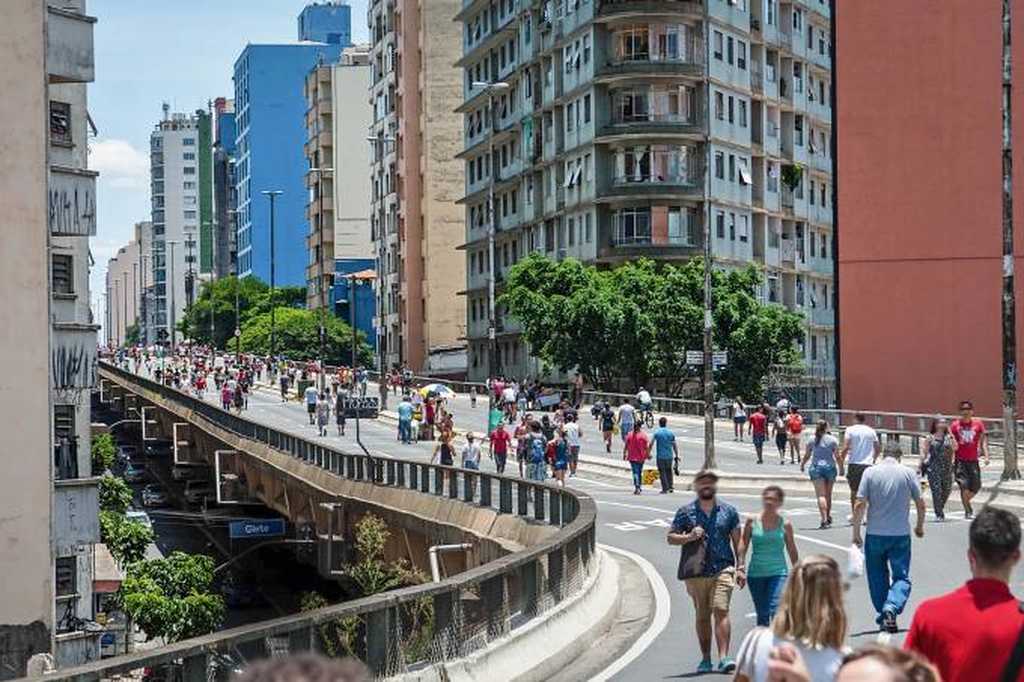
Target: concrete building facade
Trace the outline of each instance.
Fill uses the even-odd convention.
[[[0,406],[7,415],[17,415],[17,427],[9,429],[1,458],[6,472],[0,484],[0,546],[0,569],[4,577],[0,591],[0,680],[25,675],[31,656],[50,651],[60,666],[81,663],[99,656],[99,634],[85,627],[95,617],[92,580],[95,544],[99,542],[97,479],[90,477],[90,390],[95,385],[97,329],[90,306],[88,237],[96,235],[96,174],[87,168],[88,132],[87,83],[94,81],[93,25],[82,0],[49,3],[43,0],[14,0],[4,4],[4,21],[0,27],[0,116],[7,124],[0,138],[5,160],[0,173],[0,202],[13,229],[6,231],[0,257],[0,286],[6,294],[0,304],[6,380],[0,388]]]
[[[407,366],[418,372],[461,375],[466,372],[465,300],[457,295],[465,279],[465,258],[454,248],[465,239],[465,212],[454,203],[463,193],[464,164],[455,157],[462,148],[462,123],[450,113],[454,102],[461,100],[461,70],[453,66],[461,54],[461,30],[452,20],[463,4],[456,0],[377,0],[369,4],[372,76],[370,99],[373,110],[372,136],[372,226],[379,276],[377,283],[379,343],[386,367]]]
[[[708,224],[715,267],[730,268],[756,263],[766,270],[762,299],[802,312],[808,320],[802,352],[808,371],[828,379],[810,400],[828,403],[834,364],[834,298],[832,209],[830,9],[819,0],[679,0],[653,3],[625,0],[525,3],[467,1],[458,15],[463,31],[463,91],[465,184],[467,335],[470,345],[470,376],[478,379],[497,371],[522,377],[542,371],[520,338],[520,327],[499,308],[490,316],[488,234],[493,220],[496,237],[494,276],[499,294],[503,273],[523,256],[535,252],[609,266],[640,257],[676,262],[701,255]],[[495,339],[497,368],[488,366],[492,328]],[[493,179],[495,196],[493,216],[488,201]]]
[[[305,284],[307,260],[306,237],[309,231],[306,215],[308,196],[305,152],[307,104],[303,89],[305,78],[314,66],[337,62],[346,43],[309,41],[304,38],[329,33],[345,34],[350,31],[342,14],[319,11],[304,12],[297,43],[247,44],[234,64],[234,96],[237,132],[236,178],[238,271],[241,276],[253,275],[266,282],[270,280],[270,200],[260,192],[278,190],[282,192],[275,200],[276,211],[274,240],[275,284],[300,286]],[[320,4],[313,7],[334,7],[336,3]]]
[[[138,325],[138,339],[143,342],[146,337],[146,300],[152,296],[151,264],[152,260],[152,225],[149,221],[135,224],[133,239],[126,245],[120,248],[117,254],[108,261],[106,280],[106,300],[105,343],[112,347],[124,346],[127,341],[128,329],[134,325]]]
[[[370,122],[370,106],[362,96],[369,81],[368,49],[362,46],[346,48],[338,64],[319,66],[310,71],[305,80],[307,140],[305,146],[309,195],[306,216],[311,230],[306,237],[308,254],[306,273],[307,306],[313,310],[324,306],[333,311],[332,292],[336,261],[372,258],[372,244],[369,224],[370,212],[370,180],[366,170],[369,164],[369,147],[366,137]]]

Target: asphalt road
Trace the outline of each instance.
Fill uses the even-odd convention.
[[[692,500],[690,493],[633,495],[629,485],[606,478],[589,476],[582,466],[579,476],[569,479],[570,485],[592,496],[599,506],[598,542],[642,556],[652,565],[656,574],[649,577],[669,594],[670,617],[666,627],[652,636],[649,647],[611,679],[618,680],[666,680],[690,677],[701,659],[693,628],[693,608],[683,588],[674,577],[679,549],[666,546],[665,533],[676,508]],[[937,523],[929,513],[925,538],[913,540],[912,594],[899,626],[908,627],[912,613],[921,600],[954,589],[970,576],[965,554],[967,526],[961,512],[948,512],[946,523]],[[805,497],[787,498],[784,514],[794,522],[800,554],[823,553],[832,556],[845,568],[851,532],[845,519],[850,510],[845,488],[841,482],[835,492],[835,528],[819,531],[815,500]],[[245,417],[308,437],[315,436],[315,427],[309,426],[303,405],[293,401],[284,404],[270,389],[253,392]],[[362,443],[375,455],[428,458],[433,449],[433,443],[417,443],[405,446],[396,441],[396,430],[391,421],[362,420]],[[849,643],[853,646],[878,639],[865,579],[855,579],[844,597],[850,625]],[[754,468],[751,444],[733,442],[726,423],[717,431],[720,469],[749,473]],[[682,437],[681,450],[686,468],[696,466],[702,454],[702,424],[691,419],[672,417],[672,425]],[[730,653],[734,654],[744,634],[754,626],[753,605],[747,590],[736,590],[732,601],[733,641]],[[482,431],[486,428],[486,410],[483,399],[472,409],[467,396],[451,401],[457,427]],[[721,497],[745,513],[759,509],[758,496],[733,494]],[[592,422],[585,415],[584,454],[603,448]],[[331,435],[324,440],[347,448],[356,448],[354,421],[349,419],[346,437]],[[759,465],[795,473],[795,466]],[[900,643],[903,632],[891,637],[892,643]],[[1018,594],[1024,585],[1014,584]]]

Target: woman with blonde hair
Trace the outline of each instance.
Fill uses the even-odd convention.
[[[748,633],[741,644],[737,657],[736,682],[764,682],[768,680],[769,666],[773,650],[784,643],[790,645],[799,653],[813,680],[832,680],[842,663],[843,655],[842,649],[847,630],[847,620],[843,604],[840,569],[835,559],[822,555],[811,555],[800,560],[793,569],[770,628],[758,627]]]

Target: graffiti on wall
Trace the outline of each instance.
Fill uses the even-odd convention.
[[[55,236],[96,236],[95,175],[54,172],[51,176],[50,186],[48,192],[48,221],[51,234]]]
[[[90,389],[96,386],[97,366],[97,353],[94,345],[78,344],[80,345],[59,345],[52,350],[52,388],[59,391],[81,389]]]

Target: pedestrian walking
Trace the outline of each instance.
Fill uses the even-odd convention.
[[[520,478],[526,478],[527,466],[529,462],[528,449],[527,447],[530,433],[530,425],[532,422],[532,415],[528,414],[524,414],[522,420],[516,427],[513,433],[516,450],[516,456]],[[499,423],[495,428],[502,425]]]
[[[443,433],[438,441],[431,459],[431,463],[438,463],[445,466],[454,466],[453,449],[449,440]]]
[[[843,444],[840,454],[840,460],[845,468],[847,481],[850,491],[850,498],[851,508],[855,506],[857,494],[864,471],[876,462],[881,450],[880,442],[876,431],[866,423],[866,416],[859,412],[854,415],[855,423],[847,428],[843,436]],[[852,520],[852,513],[846,520]]]
[[[548,443],[553,476],[561,487],[565,488],[565,479],[566,473],[569,467],[569,444],[565,437],[564,427],[556,430],[554,439]]]
[[[340,437],[344,437],[346,424],[348,396],[344,390],[340,390],[340,384],[338,389],[335,394],[335,415],[337,434]]]
[[[634,425],[636,422],[636,412],[629,399],[625,399],[618,412],[617,419],[621,437],[624,443],[627,438],[633,431]]]
[[[734,427],[734,441],[743,441],[744,426],[747,421],[746,407],[741,399],[738,395],[734,400],[732,406],[732,412]]]
[[[912,499],[917,510],[915,533],[919,538],[924,536],[925,506],[917,479],[913,471],[899,462],[903,452],[894,440],[885,445],[881,462],[864,472],[853,514],[853,543],[864,548],[866,572],[871,599],[878,615],[876,619],[881,631],[893,633],[898,632],[897,617],[902,613],[911,591],[909,572],[911,557],[909,506]],[[861,522],[867,509],[867,528],[865,538],[861,538]]]
[[[629,462],[631,469],[635,495],[641,494],[643,466],[644,462],[650,458],[650,445],[649,440],[643,431],[641,423],[637,422],[633,425],[633,429],[626,437],[623,449],[623,459]]]
[[[719,658],[718,672],[725,673],[735,672],[736,663],[729,655],[731,628],[729,613],[732,592],[737,583],[737,576],[744,578],[745,568],[736,565],[741,535],[739,515],[734,507],[717,499],[717,486],[718,476],[713,470],[700,470],[693,480],[698,498],[677,510],[667,537],[668,544],[682,547],[677,577],[683,580],[696,612],[696,632],[702,656],[697,673],[713,672],[711,656],[712,620]]]
[[[528,460],[527,474],[529,480],[541,482],[545,481],[547,477],[546,462],[545,463],[546,440],[541,430],[541,422],[531,421],[526,444],[526,456]]]
[[[475,409],[477,405],[477,389],[475,385],[470,387],[470,391],[469,391],[471,407]]]
[[[233,399],[232,390],[225,384],[221,389],[220,395],[222,408],[226,411],[230,411]]]
[[[569,476],[572,477],[576,475],[581,447],[582,432],[575,411],[571,411],[566,415],[563,427],[563,432],[568,448],[568,458]]]
[[[985,465],[989,465],[989,457],[985,427],[982,421],[974,417],[973,402],[966,400],[959,404],[961,417],[953,422],[950,428],[950,432],[956,444],[954,477],[958,485],[965,514],[965,518],[970,519],[974,515],[971,501],[981,488],[981,477],[979,456],[984,458]]]
[[[601,427],[603,438],[606,448],[606,453],[611,453],[612,449],[612,443],[616,422],[615,415],[610,405],[606,403],[598,417]]]
[[[331,403],[326,392],[320,394],[316,407],[317,426],[321,437],[326,437],[329,423],[331,410]]]
[[[983,508],[970,524],[967,556],[972,577],[962,586],[949,594],[924,601],[917,609],[904,643],[906,649],[919,652],[935,664],[945,682],[973,682],[979,680],[1024,680],[1021,672],[1024,619],[1019,603],[1010,590],[1010,581],[1021,556],[1021,525],[1017,516],[1005,510],[989,506]]]
[[[815,436],[808,444],[801,462],[801,471],[805,470],[808,459],[812,462],[808,472],[815,490],[821,520],[819,528],[823,530],[832,526],[832,496],[836,476],[842,473],[841,464],[837,463],[838,441],[829,433],[828,424],[825,420],[819,420],[816,425]]]
[[[314,424],[316,407],[319,395],[315,386],[311,384],[304,390],[304,395],[309,422],[310,426]]]
[[[753,443],[758,464],[763,463],[763,448],[768,432],[768,424],[769,406],[763,405],[751,414],[748,419],[748,429]]]
[[[921,460],[921,474],[926,477],[931,491],[934,513],[938,521],[945,521],[944,509],[951,490],[955,446],[953,438],[949,432],[948,422],[943,417],[936,417],[931,423],[929,435],[926,440],[923,456]]]
[[[283,373],[280,375],[279,382],[281,399],[282,403],[287,401],[287,395],[289,387],[289,378],[287,374]]]
[[[503,425],[499,424],[489,435],[489,454],[495,464],[497,474],[503,474],[506,466],[509,447],[512,438]]]
[[[788,446],[791,463],[795,464],[800,456],[802,432],[803,428],[803,418],[796,406],[790,406],[790,412],[786,419],[786,426]]]
[[[776,446],[779,452],[780,460],[780,465],[785,465],[786,461],[786,452],[788,441],[788,433],[785,420],[785,414],[781,411],[777,411],[773,423],[773,432]]]
[[[755,608],[757,626],[768,626],[776,612],[788,573],[786,558],[795,566],[799,558],[792,524],[779,513],[785,498],[783,488],[772,484],[762,491],[762,512],[746,517],[737,565],[744,566],[746,555],[750,551],[750,559],[746,572],[747,582]]]
[[[809,682],[830,681],[834,679],[843,661],[843,651],[848,622],[843,605],[843,583],[838,563],[832,558],[822,555],[812,555],[795,564],[792,575],[783,595],[778,611],[770,627],[761,626],[750,631],[739,646],[735,682],[764,682],[781,678],[770,677],[770,665],[774,658],[773,653],[780,646],[792,647],[798,652],[809,675]]]
[[[648,460],[652,447],[655,451],[655,459],[659,475],[662,494],[674,492],[673,463],[678,468],[679,454],[675,434],[667,427],[667,417],[659,417],[659,427],[653,432],[648,448]]]
[[[466,434],[466,445],[462,448],[461,455],[463,468],[474,470],[480,470],[481,450],[474,433],[470,432]]]

